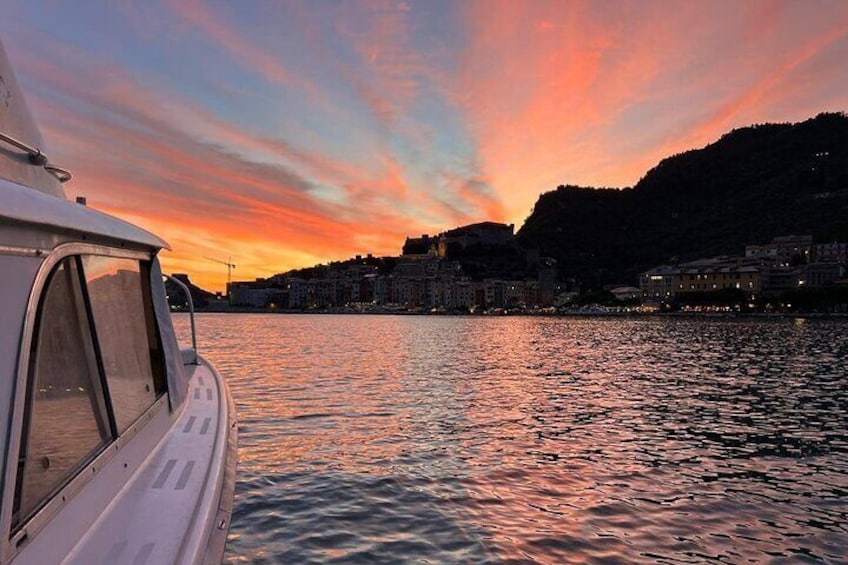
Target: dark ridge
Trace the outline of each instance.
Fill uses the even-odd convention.
[[[365,257],[359,256],[344,260],[331,262],[325,265],[317,265],[309,267],[290,270],[285,272],[279,273],[279,277],[286,277],[301,278],[307,280],[318,278],[326,278],[329,272],[335,270],[341,270],[358,265],[363,266],[371,266],[376,267],[378,275],[389,275],[397,262],[397,257],[376,257],[369,255]]]
[[[200,308],[207,306],[210,301],[216,299],[215,294],[205,290],[194,284],[189,278],[189,274],[179,273],[174,273],[172,276],[185,284],[189,289],[195,307]],[[172,308],[187,308],[188,302],[184,290],[175,283],[170,280],[165,280],[165,288],[169,303]]]
[[[848,115],[841,113],[824,113],[798,124],[763,124],[733,130],[706,147],[663,159],[633,187],[622,190],[567,186],[542,194],[517,236],[525,247],[538,247],[542,255],[558,259],[561,276],[578,278],[591,288],[603,284],[635,281],[638,273],[659,264],[721,254],[741,253],[747,243],[764,243],[781,234],[812,234],[817,241],[848,240]]]

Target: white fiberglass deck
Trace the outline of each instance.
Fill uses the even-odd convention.
[[[227,456],[228,408],[224,385],[208,365],[202,362],[194,368],[184,409],[163,439],[111,504],[63,562],[85,564],[130,564],[134,565],[195,562],[203,559],[211,528],[227,528],[230,515],[222,515],[218,507],[218,493],[225,469],[220,459]]]

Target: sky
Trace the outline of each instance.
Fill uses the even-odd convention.
[[[165,238],[173,249],[160,255],[165,272],[189,272],[193,281],[210,290],[224,290],[228,268],[207,258],[234,262],[233,279],[246,280],[360,254],[399,255],[404,238],[486,220],[522,224],[540,194],[564,184],[604,187],[630,187],[663,157],[708,144],[731,129],[755,123],[801,121],[824,111],[848,111],[848,1],[536,1],[219,1],[174,0],[114,1],[6,0],[0,35],[39,125],[51,160],[75,174],[65,188],[69,197],[85,195],[90,206],[127,219]]]

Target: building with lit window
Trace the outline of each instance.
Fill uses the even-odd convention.
[[[675,283],[680,274],[681,270],[677,267],[666,265],[663,265],[653,268],[641,274],[639,284],[643,300],[650,302],[660,303],[672,299],[676,291],[676,287]]]
[[[813,252],[813,237],[809,235],[789,235],[774,237],[770,243],[762,245],[747,245],[745,248],[745,257],[759,257],[768,258],[784,264],[794,264],[805,263],[809,261]]]
[[[643,300],[658,303],[673,299],[677,294],[692,292],[708,292],[726,289],[739,289],[753,296],[761,293],[763,289],[763,270],[756,266],[730,266],[720,261],[712,264],[708,261],[700,261],[678,266],[663,265],[647,271],[640,276],[640,288]]]

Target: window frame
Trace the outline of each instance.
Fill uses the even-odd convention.
[[[22,443],[27,409],[27,401],[33,353],[45,294],[54,271],[63,260],[72,257],[81,266],[83,256],[92,255],[139,261],[141,274],[150,273],[150,266],[155,257],[155,251],[87,243],[72,242],[59,245],[47,254],[38,270],[28,297],[26,315],[20,340],[6,455],[6,462],[2,498],[4,502],[0,516],[0,533],[3,537],[0,547],[0,562],[4,562],[17,554],[24,542],[33,537],[107,464],[155,415],[169,407],[167,384],[167,367],[164,361],[163,345],[155,314],[145,312],[154,305],[146,299],[144,288],[153,282],[141,280],[146,324],[154,323],[147,331],[155,333],[158,362],[164,375],[164,388],[151,405],[120,435],[113,426],[114,413],[102,365],[102,359],[84,273],[80,272],[84,306],[89,322],[89,330],[97,361],[98,375],[103,391],[111,437],[98,453],[84,464],[80,465],[62,487],[51,493],[37,511],[12,529],[11,523],[14,497],[18,478],[18,459]]]
[[[48,296],[54,284],[57,284],[57,276],[63,276],[58,270],[62,267],[74,266],[64,276],[76,279],[68,289],[73,296],[72,301],[79,300],[76,323],[71,321],[66,323],[66,328],[70,331],[80,331],[85,350],[84,356],[89,358],[87,369],[96,373],[88,375],[91,381],[91,392],[96,398],[99,410],[93,406],[91,415],[96,421],[99,434],[101,438],[98,444],[90,446],[87,453],[68,469],[58,487],[50,490],[40,499],[32,514],[33,515],[50,499],[74,476],[91,461],[95,459],[113,440],[115,435],[108,406],[108,396],[102,376],[101,363],[99,359],[91,326],[82,270],[82,266],[79,255],[71,255],[57,262],[51,270],[45,282],[39,301],[34,323],[33,338],[29,344],[30,354],[26,386],[24,407],[22,411],[22,433],[20,437],[17,457],[18,471],[16,472],[15,495],[12,501],[12,530],[16,531],[15,510],[20,511],[22,482],[19,477],[22,457],[30,450],[32,441],[33,415],[36,400],[35,395],[37,371],[37,358],[32,356],[41,348],[41,332],[48,306]],[[29,512],[20,523],[29,521],[30,516]]]
[[[156,321],[150,286],[151,267],[150,261],[88,253],[75,256],[80,266],[84,300],[90,324],[90,330],[100,373],[101,386],[104,392],[109,423],[113,438],[119,437],[147,411],[167,390],[167,379],[161,341]],[[103,257],[133,261],[138,268],[140,299],[145,330],[144,334],[148,345],[147,355],[150,366],[150,384],[154,400],[149,404],[122,430],[115,407],[112,401],[114,392],[109,385],[111,378],[104,361],[104,345],[99,336],[104,327],[97,328],[103,320],[98,321],[98,314],[95,310],[88,285],[90,283],[86,269],[86,260],[90,257]],[[158,358],[153,358],[154,350]]]

